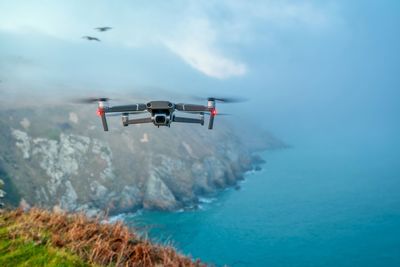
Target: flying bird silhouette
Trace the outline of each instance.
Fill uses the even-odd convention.
[[[112,27],[96,27],[98,28],[93,28],[101,32],[104,32],[112,29]]]
[[[96,41],[100,42],[100,39],[96,38],[97,37],[88,36],[84,36],[81,38],[86,39],[90,41]]]

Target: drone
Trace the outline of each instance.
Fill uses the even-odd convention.
[[[80,103],[91,103],[96,102],[98,103],[97,114],[101,119],[102,124],[104,131],[108,131],[107,117],[112,116],[121,116],[122,120],[122,125],[125,127],[132,124],[137,124],[152,123],[159,128],[161,126],[165,126],[170,127],[172,122],[198,124],[204,125],[204,115],[209,115],[208,129],[213,129],[214,120],[217,114],[219,114],[216,109],[216,102],[231,103],[243,101],[235,98],[227,98],[207,97],[207,105],[203,105],[179,103],[174,103],[167,101],[152,101],[145,103],[139,103],[127,105],[123,105],[109,106],[109,98],[102,98],[85,98],[78,101]],[[198,118],[179,116],[178,114],[180,113],[186,113],[198,115]],[[137,118],[137,115],[146,113],[151,116]],[[228,115],[223,113],[219,115]],[[174,113],[178,110],[177,114]]]

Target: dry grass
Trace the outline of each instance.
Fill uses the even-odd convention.
[[[148,241],[140,238],[120,222],[113,224],[101,224],[99,219],[90,219],[82,214],[53,213],[40,209],[34,208],[27,212],[20,210],[8,211],[1,214],[2,220],[0,224],[8,227],[9,238],[13,239],[22,238],[36,242],[39,244],[48,244],[52,246],[66,249],[76,254],[88,263],[105,266],[206,266],[199,261],[193,261],[189,258],[178,254],[172,247],[168,247],[152,244]]]

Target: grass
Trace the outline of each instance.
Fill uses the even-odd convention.
[[[195,261],[178,253],[171,247],[157,245],[140,238],[120,222],[113,224],[105,224],[96,219],[90,219],[81,214],[52,213],[44,210],[34,208],[27,212],[20,210],[9,211],[0,213],[0,266],[172,266],[205,266],[199,261]]]
[[[56,249],[46,245],[38,244],[32,241],[26,241],[21,238],[12,240],[7,238],[4,231],[0,236],[0,266],[6,267],[29,266],[43,266],[56,267],[61,266],[65,267],[82,266],[92,266],[89,264],[84,262],[77,256],[60,249]]]

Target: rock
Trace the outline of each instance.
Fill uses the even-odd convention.
[[[142,199],[140,189],[134,186],[124,186],[124,187],[119,197],[119,199],[118,212],[122,212],[131,211],[141,206],[142,204]]]
[[[140,140],[141,143],[147,143],[149,141],[148,134],[146,133],[144,133],[142,138]]]
[[[155,173],[151,173],[147,181],[146,191],[145,191],[143,203],[144,208],[151,209],[171,210],[177,207],[176,199],[172,193],[169,189],[164,183]]]
[[[29,203],[23,198],[22,198],[19,204],[19,208],[25,211],[29,210],[31,207]]]
[[[61,198],[60,203],[61,208],[65,210],[72,211],[76,210],[77,206],[77,204],[76,202],[78,198],[77,194],[70,181],[68,179],[65,183],[65,190]]]
[[[28,159],[30,156],[30,138],[29,138],[27,133],[22,131],[13,129],[12,131],[12,135],[15,137],[16,141],[16,147],[20,149],[23,155],[24,160],[25,159]]]
[[[78,124],[79,121],[78,116],[75,112],[70,112],[69,115],[69,121],[70,121],[75,124]]]
[[[20,121],[21,126],[25,129],[28,129],[30,126],[30,121],[26,118],[24,118],[24,119]]]

